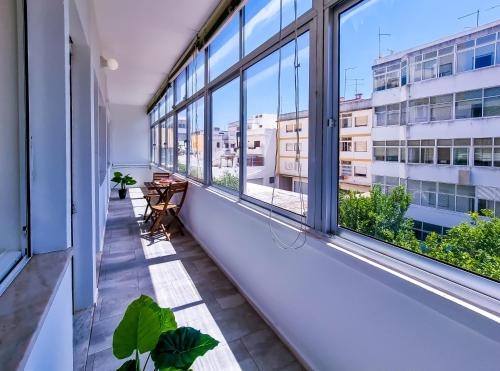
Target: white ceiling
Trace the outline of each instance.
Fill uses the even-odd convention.
[[[115,71],[106,70],[109,97],[110,103],[118,104],[145,105],[154,94],[186,47],[214,10],[220,0],[94,0],[98,31],[100,38],[103,56],[116,58],[119,63],[119,69]]]

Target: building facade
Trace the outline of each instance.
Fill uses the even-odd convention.
[[[372,142],[371,138],[372,122],[373,115],[371,99],[363,99],[359,93],[354,99],[348,100],[341,100],[340,105],[340,132],[339,160],[340,158],[339,181],[340,189],[347,191],[353,190],[360,192],[368,192],[371,187]]]
[[[373,122],[372,137],[373,153],[372,182],[388,190],[399,184],[403,184],[412,196],[412,205],[407,213],[421,228],[422,238],[431,230],[441,231],[467,220],[467,212],[489,209],[500,215],[500,20],[465,32],[377,60],[373,68]]]

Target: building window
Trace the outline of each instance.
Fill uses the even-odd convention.
[[[341,127],[342,128],[351,128],[352,126],[352,113],[342,113],[340,117]]]
[[[187,159],[189,168],[188,173],[189,176],[200,180],[204,180],[203,168],[204,170],[204,99],[203,97],[188,106],[188,147],[188,154]]]
[[[452,139],[438,139],[437,142],[437,164],[442,165],[450,165],[451,163],[451,154],[453,143]]]
[[[471,141],[470,139],[454,139],[453,142],[454,142],[453,155],[453,165],[457,165],[466,166],[469,164],[469,149]]]
[[[409,123],[421,123],[429,121],[429,98],[420,98],[422,99],[417,99],[409,101],[410,112]]]
[[[167,122],[163,121],[159,123],[160,135],[160,166],[166,166],[166,148],[167,144],[166,131],[166,123]]]
[[[430,98],[430,121],[438,121],[451,120],[453,117],[453,94],[444,95],[431,97]]]
[[[260,140],[262,149],[258,149],[258,153],[247,145],[245,163],[247,167],[245,172],[244,194],[265,203],[270,203],[274,197],[280,197],[273,202],[281,208],[300,215],[305,214],[307,206],[305,202],[306,198],[293,191],[291,184],[284,178],[297,177],[307,179],[307,162],[308,154],[299,152],[299,159],[290,160],[285,146],[280,147],[281,135],[285,135],[290,129],[304,129],[304,135],[308,136],[308,115],[302,114],[308,112],[309,84],[309,32],[298,37],[297,44],[298,67],[296,76],[293,63],[282,63],[293,59],[295,54],[295,43],[291,42],[281,47],[281,53],[277,51],[262,59],[244,71],[244,111],[246,115],[243,128],[247,143],[252,143],[256,140]],[[281,90],[280,104],[281,110],[277,126],[277,119],[275,111],[278,99],[278,69],[280,54],[282,59],[281,68],[281,85],[293,87],[296,77],[300,83],[297,97],[293,88]],[[273,187],[269,184],[268,179],[273,176],[277,177],[278,193],[273,192]],[[297,128],[296,107],[300,114],[299,121],[301,127]],[[286,128],[285,133],[277,128]]]
[[[218,185],[235,190],[239,190],[239,164],[241,143],[240,142],[240,122],[239,118],[240,112],[240,79],[236,78],[213,92],[211,97],[212,109],[212,183]]]
[[[476,39],[476,46],[475,53],[474,68],[476,69],[491,66],[495,64],[495,44],[496,34],[490,34]]]
[[[287,133],[297,132],[301,132],[302,130],[302,123],[299,122],[298,124],[294,122],[295,123],[288,123],[285,125],[285,129]]]
[[[475,90],[458,93],[455,94],[455,119],[471,118],[482,117],[482,91],[480,88],[479,90]]]
[[[381,107],[376,107],[374,108],[375,118],[375,125],[378,126],[386,126],[386,107],[384,106],[379,106]]]
[[[240,50],[239,34],[240,34],[239,28],[240,20],[239,13],[236,13],[222,29],[216,37],[210,44],[208,49],[209,53],[208,63],[209,67],[209,81],[213,80],[239,60]]]
[[[175,117],[171,116],[167,118],[166,123],[166,128],[165,132],[166,140],[166,165],[167,169],[172,170],[173,170],[174,160],[174,118]]]
[[[354,176],[363,177],[367,177],[367,167],[365,166],[354,166]]]
[[[355,119],[355,127],[364,127],[368,126],[368,116],[364,115],[365,116],[356,116]]]
[[[447,47],[439,49],[438,53],[439,57],[439,77],[443,77],[452,75],[453,73],[454,51],[454,46],[449,46],[451,47]]]
[[[495,87],[491,88],[484,89],[484,111],[483,116],[487,117],[490,116],[500,116],[500,87]]]
[[[352,138],[350,137],[342,137],[341,140],[341,151],[344,152],[351,152],[352,150]]]
[[[355,141],[354,144],[354,151],[357,152],[366,152],[368,151],[367,146],[367,141]]]
[[[471,70],[474,68],[474,40],[470,40],[462,43],[457,44],[457,72],[463,72]]]

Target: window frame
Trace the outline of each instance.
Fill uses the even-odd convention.
[[[325,190],[328,194],[325,199],[329,202],[326,206],[325,230],[332,235],[332,242],[354,253],[383,264],[390,269],[394,267],[399,271],[403,271],[405,275],[412,277],[429,284],[433,287],[443,288],[461,298],[465,298],[477,304],[480,308],[492,308],[495,304],[494,298],[498,299],[498,283],[493,280],[423,255],[418,254],[342,227],[338,223],[338,206],[337,202],[339,190],[338,181],[339,167],[338,148],[339,132],[338,125],[328,125],[329,122],[339,116],[339,100],[340,96],[339,75],[340,56],[339,49],[340,36],[339,21],[340,14],[365,0],[351,0],[345,1],[331,0],[327,3],[330,7],[327,13],[325,29],[330,30],[325,36],[325,64],[326,92],[325,111],[327,120],[324,130],[328,147],[323,156],[333,164],[333,171],[325,173],[328,179]]]

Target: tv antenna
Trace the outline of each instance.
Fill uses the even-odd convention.
[[[458,20],[470,17],[475,15],[476,17],[476,27],[480,26],[479,25],[479,21],[480,13],[490,11],[496,8],[500,8],[500,4],[498,4],[482,10],[478,9],[475,11],[461,16],[457,18]],[[468,28],[473,28],[471,27],[465,27]]]
[[[357,96],[358,92],[358,86],[363,84],[364,79],[362,78],[351,78],[353,79],[349,79],[349,80],[354,82],[354,84],[350,86],[354,86],[355,88],[355,93]]]
[[[379,58],[382,58],[381,45],[381,40],[383,36],[391,36],[391,34],[389,33],[383,33],[382,34],[381,29],[379,26],[378,35],[378,40],[379,54]]]
[[[358,67],[346,67],[348,68],[344,68],[344,93],[343,95],[345,99],[346,97],[347,81],[347,71],[356,69]]]

